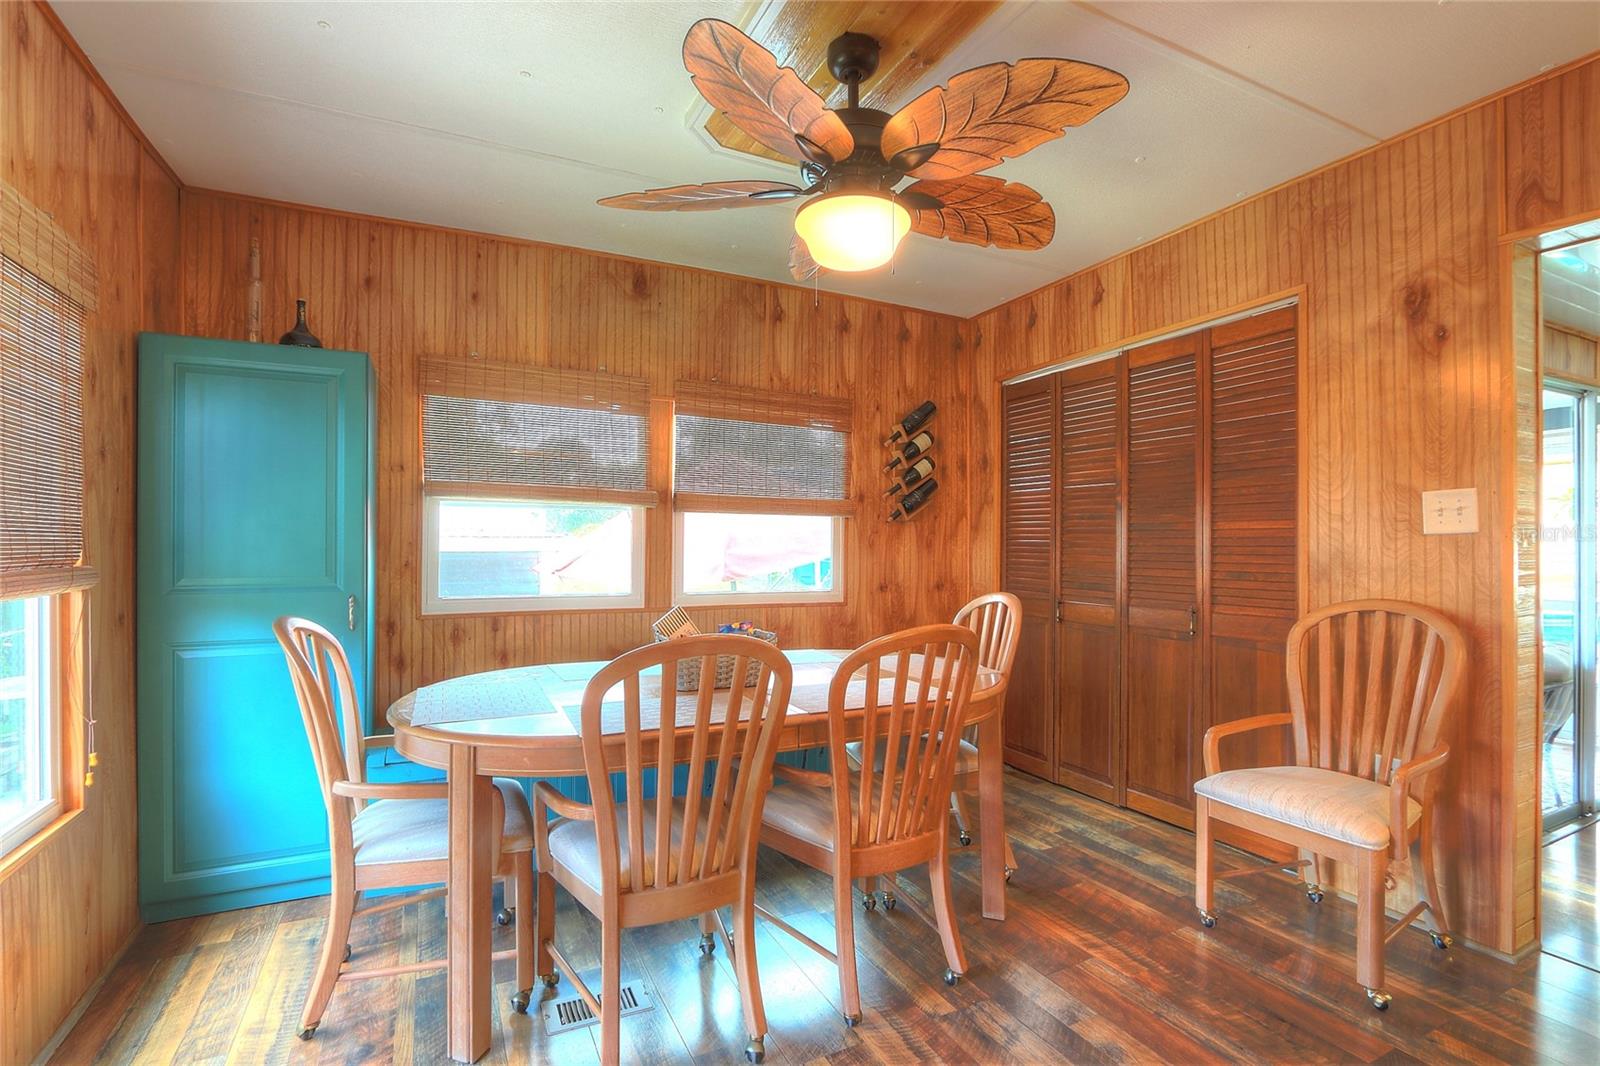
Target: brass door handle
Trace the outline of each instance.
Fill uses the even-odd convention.
[[[1191,639],[1197,635],[1198,610],[1196,606],[1189,608],[1189,622],[1188,635]]]

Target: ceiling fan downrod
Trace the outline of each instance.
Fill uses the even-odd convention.
[[[828,67],[833,76],[847,88],[847,108],[858,109],[860,83],[869,78],[877,71],[880,59],[880,43],[870,35],[852,32],[847,32],[835,38],[830,44],[828,50]]]

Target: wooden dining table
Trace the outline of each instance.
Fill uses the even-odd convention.
[[[581,701],[588,682],[607,663],[592,661],[530,666],[462,676],[420,688],[398,699],[388,710],[395,750],[414,762],[447,771],[449,804],[448,961],[448,1051],[455,1061],[474,1062],[488,1051],[491,1040],[492,879],[496,868],[493,776],[548,778],[580,776],[586,772],[579,731]],[[983,917],[998,920],[1005,918],[1003,776],[1000,708],[1005,685],[998,672],[979,670],[966,722],[977,727]],[[811,748],[827,744],[827,700],[836,666],[849,651],[828,649],[785,650],[793,668],[793,687],[780,743],[781,751]],[[847,740],[860,738],[865,700],[863,686],[856,685],[846,697]],[[517,915],[517,921],[534,921],[532,915]],[[643,735],[649,749],[652,727]]]

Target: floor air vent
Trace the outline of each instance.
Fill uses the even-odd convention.
[[[541,1009],[547,1033],[552,1035],[596,1023],[598,1019],[581,997],[575,993],[567,997],[546,1001]],[[623,984],[620,994],[621,1014],[625,1016],[651,1009],[653,1005],[642,982],[635,981]]]

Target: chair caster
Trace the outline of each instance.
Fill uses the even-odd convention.
[[[352,947],[348,942],[345,947],[341,962],[345,963],[349,962],[353,954]]]
[[[496,924],[503,927],[508,926],[513,923],[515,912],[514,908],[500,908],[495,914],[495,918]]]
[[[540,975],[539,980],[548,988],[555,988],[559,983],[560,977],[559,970],[548,974]]]
[[[1380,989],[1367,988],[1366,994],[1373,1008],[1379,1011],[1387,1011],[1393,998],[1390,994]]]
[[[897,903],[897,899],[892,892],[884,891],[882,894],[882,906],[885,911],[893,911],[896,907]]]
[[[514,994],[511,1000],[511,1006],[514,1012],[518,1014],[527,1014],[531,1000],[531,990],[523,990]]]
[[[963,975],[956,972],[952,969],[948,968],[944,971],[943,979],[946,986],[956,986],[960,981]]]
[[[298,1032],[298,1038],[303,1041],[308,1041],[312,1039],[317,1029],[317,1025],[310,1025],[312,1026],[301,1028]]]
[[[855,1027],[861,1022],[861,1017],[860,1013],[852,1014],[847,1013],[843,1015],[844,1024],[851,1029]]]
[[[1004,879],[1008,882],[1010,882],[1015,872],[1015,868],[1007,866],[1003,871]]]
[[[745,1049],[745,1056],[747,1060],[752,1063],[761,1063],[764,1059],[764,1040],[759,1038],[752,1038]]]
[[[872,911],[876,909],[877,905],[877,899],[875,894],[869,892],[863,897],[862,904],[863,908],[868,911]]]
[[[709,957],[715,954],[716,942],[714,934],[703,934],[699,940],[699,951],[702,957]]]
[[[1217,920],[1215,915],[1208,911],[1203,909],[1198,909],[1200,920],[1202,925],[1207,928],[1213,928],[1217,925]]]
[[[1314,884],[1309,884],[1306,888],[1306,895],[1309,901],[1315,904],[1320,904],[1324,899],[1324,894],[1320,885]]]
[[[1430,931],[1430,936],[1435,948],[1441,950],[1447,950],[1453,946],[1453,937],[1448,934],[1443,934],[1436,931]]]
[[[972,843],[972,838],[970,833],[965,830],[961,830],[958,835],[959,842],[963,847],[968,846]]]

